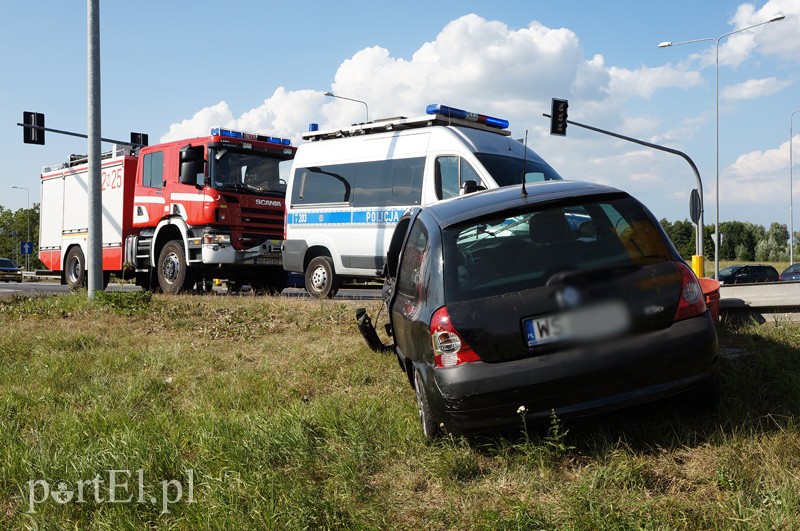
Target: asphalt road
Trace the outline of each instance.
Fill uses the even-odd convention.
[[[0,297],[18,295],[27,296],[61,294],[70,292],[66,285],[60,285],[57,281],[47,280],[41,280],[37,282],[7,283],[0,283]],[[381,295],[381,289],[362,288],[360,289],[341,289],[334,299],[349,300],[379,300]],[[281,295],[286,297],[311,298],[303,288],[286,288]],[[139,291],[139,287],[129,284],[118,284],[110,283],[106,291]],[[214,293],[221,296],[228,295],[227,288],[220,286],[214,288]],[[251,296],[248,291],[243,290],[238,296]]]

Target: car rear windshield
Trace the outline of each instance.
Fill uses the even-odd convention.
[[[558,273],[601,271],[610,267],[633,267],[653,265],[673,260],[670,249],[656,223],[638,201],[626,195],[608,199],[584,198],[580,201],[502,213],[445,229],[443,233],[445,264],[445,286],[447,301],[459,301],[502,294],[542,286]]]

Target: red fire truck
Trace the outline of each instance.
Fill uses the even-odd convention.
[[[137,148],[116,148],[102,157],[102,255],[105,287],[112,273],[125,278],[135,278],[138,286],[173,294],[190,289],[197,283],[220,277],[236,284],[248,284],[255,290],[278,292],[286,285],[286,274],[281,265],[281,244],[284,237],[285,182],[280,176],[287,171],[296,150],[287,139],[215,128],[209,136]],[[85,286],[88,226],[88,165],[85,157],[71,156],[67,163],[43,169],[41,194],[40,259],[50,270],[61,273],[62,282],[75,289]]]

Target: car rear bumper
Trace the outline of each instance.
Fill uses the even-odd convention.
[[[718,375],[717,357],[718,345],[715,327],[710,312],[700,316],[675,323],[666,329],[582,348],[574,348],[518,360],[498,363],[473,362],[446,369],[430,369],[427,386],[435,385],[439,392],[430,394],[434,413],[449,431],[456,432],[520,423],[520,407],[525,406],[526,421],[534,422],[548,418],[553,410],[561,417],[577,416],[621,408],[677,394],[710,381]]]

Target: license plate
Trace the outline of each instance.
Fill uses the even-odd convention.
[[[255,260],[255,264],[262,265],[279,265],[279,259],[276,257],[257,257]]]
[[[526,338],[528,346],[536,346],[563,340],[568,339],[571,335],[571,320],[569,314],[561,314],[532,319],[527,319],[523,321]]]
[[[626,332],[630,327],[630,316],[625,304],[619,301],[609,301],[595,305],[578,308],[561,313],[535,318],[524,319],[523,325],[527,346],[532,347],[567,340],[573,340],[583,342],[589,342],[610,337]]]

